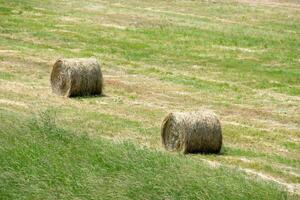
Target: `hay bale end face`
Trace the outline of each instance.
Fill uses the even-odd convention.
[[[52,69],[51,76],[51,81],[52,91],[56,94],[63,96],[70,97],[78,96],[95,95],[101,95],[103,91],[103,78],[100,66],[97,60],[92,58],[87,59],[79,58],[77,59],[60,59],[56,61]]]
[[[184,153],[219,153],[221,149],[222,143],[222,134],[221,125],[219,120],[216,115],[212,112],[203,110],[203,111],[180,113],[182,112],[171,113],[164,119],[161,132],[163,146],[168,150],[173,151],[180,151]]]

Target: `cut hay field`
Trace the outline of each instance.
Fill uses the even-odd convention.
[[[296,199],[300,198],[300,0],[263,0],[259,1],[243,0],[209,1],[175,0],[159,1],[69,0],[60,1],[48,0],[0,0],[0,199]],[[221,119],[223,131],[223,147],[220,155],[184,155],[166,152],[161,145],[160,127],[163,119],[171,111],[193,111],[201,108],[213,110]],[[100,61],[104,79],[104,96],[66,98],[51,94],[50,79],[52,66],[58,58],[70,58],[75,57],[94,57]]]

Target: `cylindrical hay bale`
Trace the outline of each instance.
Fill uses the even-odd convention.
[[[78,96],[93,95],[101,95],[103,88],[103,78],[100,66],[97,60],[92,58],[85,59],[83,58],[79,58],[77,59],[60,59],[56,61],[53,67],[51,74],[51,79],[52,91],[57,94],[68,97]]]
[[[180,151],[184,153],[219,153],[221,149],[222,143],[222,131],[220,122],[216,115],[212,111],[203,110],[203,111],[180,113],[182,112],[171,113],[164,119],[161,132],[163,146],[168,150],[173,151]]]

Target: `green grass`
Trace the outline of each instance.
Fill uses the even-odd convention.
[[[14,75],[8,72],[1,72],[0,70],[0,79],[7,80],[11,80],[14,76]]]
[[[93,140],[84,134],[71,132],[56,125],[54,116],[49,112],[42,113],[38,118],[29,118],[4,110],[0,110],[1,127],[0,131],[1,137],[0,142],[1,146],[0,153],[0,193],[1,199],[72,199],[76,198],[87,199],[197,199],[287,199],[287,193],[272,185],[258,181],[247,179],[241,173],[237,173],[225,167],[211,168],[200,162],[196,162],[185,156],[170,155],[166,153],[141,149],[128,142],[116,144],[102,139]]]
[[[31,131],[27,116],[34,116],[50,107],[56,112],[56,125],[59,130],[54,138],[60,138],[67,141],[78,133],[88,135],[87,139],[83,139],[100,150],[99,143],[103,144],[112,155],[139,152],[143,155],[133,159],[132,163],[150,155],[178,161],[180,165],[168,163],[167,167],[176,171],[175,175],[163,171],[164,178],[155,179],[154,175],[148,171],[116,177],[110,177],[108,171],[106,180],[93,185],[87,174],[82,180],[91,182],[86,186],[80,181],[81,186],[89,188],[92,198],[96,197],[97,189],[107,184],[111,187],[109,195],[118,195],[118,186],[123,196],[126,190],[132,191],[130,195],[138,195],[129,186],[131,180],[135,188],[139,188],[138,177],[152,177],[157,183],[169,185],[183,179],[189,189],[185,191],[184,186],[176,185],[174,190],[151,191],[144,197],[149,199],[151,195],[160,195],[166,197],[177,191],[188,196],[189,191],[199,191],[199,198],[206,197],[214,198],[213,193],[219,194],[218,183],[213,180],[211,190],[203,190],[197,186],[208,179],[193,178],[201,175],[197,168],[208,170],[208,164],[204,160],[216,163],[229,173],[223,185],[231,191],[227,194],[223,189],[226,198],[231,199],[237,197],[230,186],[241,189],[243,197],[261,194],[238,186],[243,178],[254,184],[252,175],[241,173],[250,170],[271,182],[288,189],[289,194],[300,193],[300,151],[299,147],[300,135],[300,49],[299,2],[294,0],[284,1],[271,0],[265,1],[236,0],[220,1],[143,1],[131,0],[125,1],[103,0],[69,1],[37,0],[0,0],[0,109],[7,110],[1,114],[15,120],[13,124],[7,120],[0,126],[4,128],[0,136],[3,142],[1,149],[6,152],[11,148],[24,147],[36,137],[36,152],[42,151],[39,145],[61,145],[58,139],[49,139],[44,129],[34,125]],[[203,107],[214,110],[219,116],[222,123],[224,144],[221,156],[205,155],[184,156],[157,152],[164,152],[161,143],[160,132],[161,122],[169,112],[196,110]],[[55,60],[63,57],[95,57],[100,61],[104,77],[105,89],[105,97],[86,97],[67,99],[52,95],[49,80],[51,68]],[[35,173],[33,164],[31,171],[25,171],[16,184],[23,188],[22,192],[9,192],[21,196],[33,192],[46,198],[53,198],[51,192],[42,192],[52,187],[23,185]],[[73,181],[68,187],[65,198],[76,194],[76,182],[69,177],[63,182]],[[7,163],[7,168],[0,172],[7,177],[18,172],[8,166],[12,163]],[[58,154],[66,158],[72,155],[67,145]],[[219,169],[211,168],[211,179],[218,178]],[[71,173],[60,166],[55,173],[60,174]],[[189,182],[183,178],[183,172],[188,175],[194,181]],[[78,146],[87,144],[74,136]],[[90,159],[84,167],[91,172]],[[68,168],[76,168],[75,161],[70,162]],[[259,182],[262,188],[271,187],[264,182]],[[233,180],[231,176],[235,177],[232,168],[236,170],[238,178]],[[14,140],[19,141],[18,146],[12,145]],[[53,173],[48,168],[43,173]],[[1,188],[6,191],[10,187],[6,186]],[[55,161],[44,161],[51,165]],[[88,159],[88,151],[83,156]],[[6,111],[16,113],[7,115]],[[191,167],[177,168],[182,165]],[[22,162],[16,158],[15,163]]]

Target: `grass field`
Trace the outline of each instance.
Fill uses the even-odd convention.
[[[0,0],[0,197],[11,199],[96,198],[154,199],[298,199],[300,193],[300,2],[296,0],[272,0],[252,1],[248,0],[222,1],[172,1],[116,1],[94,0],[76,1]],[[224,144],[221,155],[183,155],[165,152],[161,145],[160,126],[164,116],[173,111],[188,111],[206,107],[215,111],[220,117],[223,128]],[[96,57],[101,63],[105,81],[105,97],[64,98],[52,94],[49,81],[52,64],[61,57]]]

